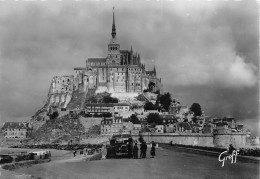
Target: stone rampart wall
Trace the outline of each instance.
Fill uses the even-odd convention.
[[[224,134],[219,133],[218,134],[214,134],[213,138],[214,140],[214,146],[217,147],[223,147],[227,148],[231,144],[236,148],[242,148],[246,147],[246,134],[244,133],[232,133],[228,134],[222,133]]]
[[[200,146],[217,147],[222,147],[226,148],[231,144],[236,148],[242,148],[246,146],[246,135],[243,133],[222,134],[204,134],[192,133],[188,134],[184,133],[183,134],[171,133],[155,134],[143,133],[142,136],[146,142],[150,142],[153,141],[157,143],[169,143],[172,141],[173,144],[194,145]],[[140,135],[133,135],[133,140],[138,140],[139,136]]]

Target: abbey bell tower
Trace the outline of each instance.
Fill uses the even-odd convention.
[[[111,34],[112,36],[110,40],[110,43],[108,45],[108,54],[109,64],[114,65],[120,65],[120,46],[117,40],[116,35],[115,16],[114,18],[114,6],[113,8],[113,17],[112,32]]]

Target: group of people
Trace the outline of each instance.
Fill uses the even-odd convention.
[[[133,144],[135,145],[133,147],[131,142],[128,142],[127,145],[128,154],[128,158],[131,158],[138,159],[138,153],[139,149],[137,143]],[[142,141],[140,145],[140,158],[146,158],[147,149],[147,145],[145,141]],[[155,154],[155,148],[156,144],[152,141],[152,145],[150,153],[150,157],[153,158],[154,158]]]

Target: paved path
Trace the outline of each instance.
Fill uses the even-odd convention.
[[[134,178],[138,179],[145,178],[158,179],[156,178],[177,179],[218,179],[255,179],[259,178],[259,164],[242,162],[238,160],[236,164],[230,164],[230,160],[226,162],[224,167],[221,167],[221,164],[216,156],[207,156],[179,151],[174,151],[160,148],[156,150],[156,158],[136,159],[112,159],[93,161],[87,162],[83,161],[60,163],[53,162],[35,165],[28,168],[20,168],[17,172],[21,174],[24,173],[45,178],[83,179],[94,178],[99,179],[126,178]]]

